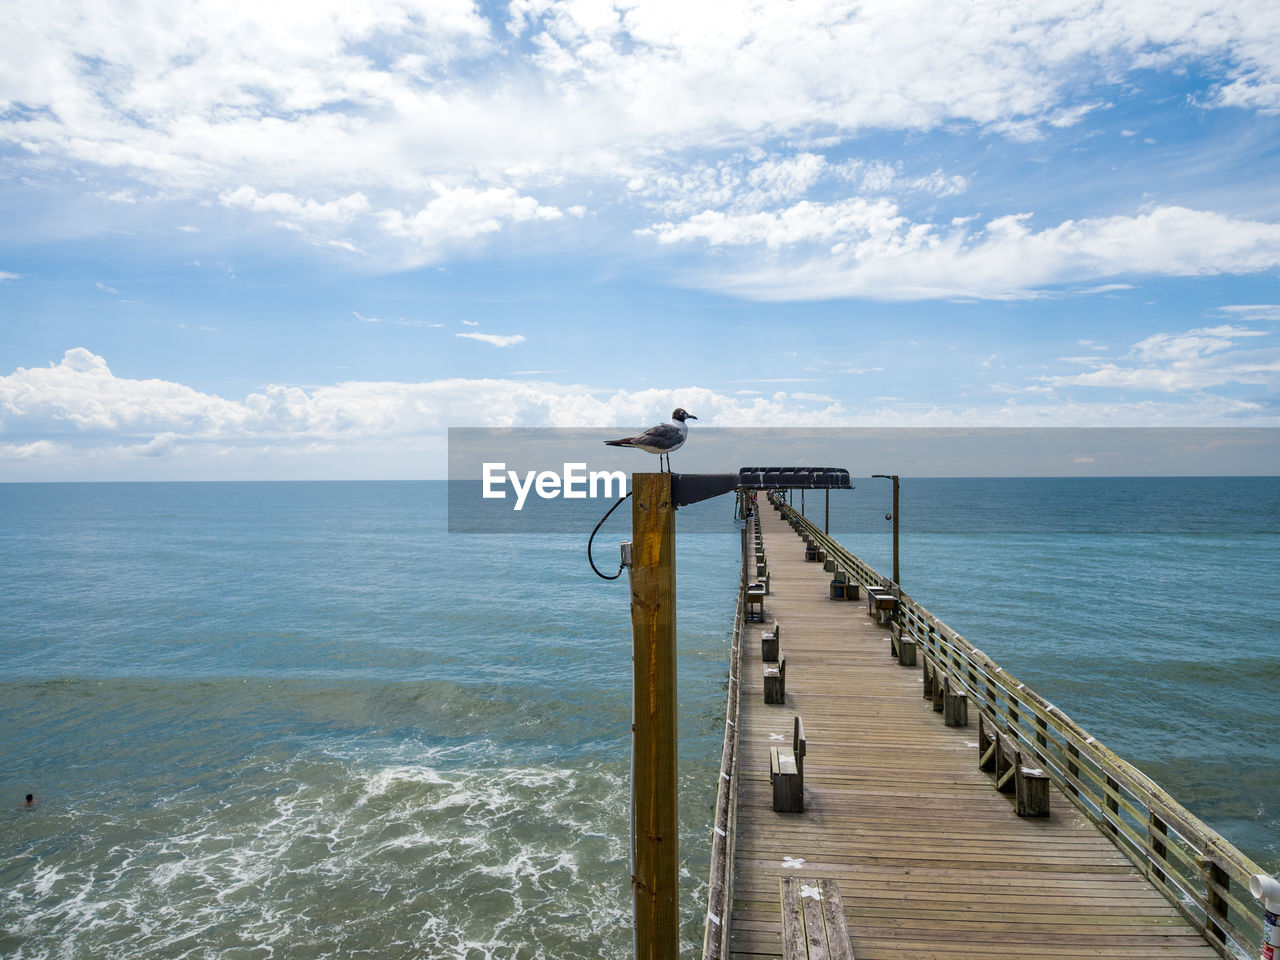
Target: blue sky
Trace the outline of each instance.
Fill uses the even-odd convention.
[[[706,3],[516,0],[511,3],[338,1],[301,4],[17,3],[0,47],[0,480],[442,477],[448,426],[646,426],[684,405],[706,426],[1280,426],[1280,9],[1274,2],[920,3]]]

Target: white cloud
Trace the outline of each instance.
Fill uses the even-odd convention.
[[[18,368],[14,373],[0,379],[0,417],[6,434],[31,432],[59,436],[99,433],[150,435],[168,431],[209,435],[231,433],[241,428],[245,421],[242,406],[171,382],[156,380],[125,380],[114,377],[103,358],[82,348],[69,349],[60,363],[46,368]]]
[[[763,212],[781,219],[800,202],[847,202],[813,194],[830,178],[843,176],[862,196],[890,190],[953,196],[969,188],[965,176],[951,171],[906,171],[873,158],[828,160],[823,148],[857,143],[865,131],[979,130],[1030,139],[1089,119],[1140,69],[1208,75],[1204,106],[1280,111],[1280,16],[1267,0],[1184,0],[1173,13],[1161,0],[1106,0],[1086,6],[1064,0],[1033,4],[914,1],[850,6],[841,0],[745,1],[727,7],[658,0],[617,5],[588,0],[519,0],[493,16],[469,0],[375,0],[263,6],[227,0],[197,5],[48,2],[30,6],[0,39],[0,139],[10,146],[10,164],[113,183],[100,194],[140,205],[140,196],[215,202],[261,214],[301,232],[309,242],[357,251],[397,241],[414,263],[444,256],[454,243],[483,243],[514,224],[582,215],[632,197],[663,206],[657,217],[678,224],[711,209],[728,218]],[[330,233],[344,224],[360,228],[349,236]],[[728,168],[709,158],[732,155]]]
[[[1070,362],[1086,366],[1084,372],[1041,378],[1052,387],[1098,387],[1169,393],[1194,393],[1235,384],[1260,385],[1274,388],[1280,385],[1280,348],[1269,346],[1252,349],[1238,349],[1241,340],[1270,336],[1270,332],[1225,324],[1177,333],[1157,333],[1138,341],[1123,358],[1109,359],[1098,357],[1066,358]]]
[[[740,272],[729,270],[694,282],[758,299],[822,299],[852,296],[897,299],[957,297],[1022,298],[1038,295],[1048,286],[1099,280],[1117,275],[1200,276],[1256,272],[1280,266],[1280,224],[1232,218],[1218,213],[1172,206],[1156,207],[1138,215],[1072,220],[1036,232],[1028,215],[999,216],[977,231],[965,224],[942,230],[932,223],[911,223],[892,202],[855,200],[829,204],[800,203],[780,213],[734,217],[710,213],[650,228],[662,243],[702,239],[714,245],[764,244],[785,254],[764,265],[754,262]],[[801,247],[804,242],[828,245],[822,253]],[[1108,284],[1096,289],[1113,290],[1118,285]]]
[[[1242,305],[1227,305],[1217,308],[1218,312],[1230,317],[1246,321],[1280,321],[1280,304],[1246,304]]]
[[[364,323],[375,324],[388,324],[401,326],[435,328],[444,327],[443,323],[414,320],[409,320],[402,318],[390,319],[364,316],[357,311],[353,311],[353,316]]]
[[[381,225],[391,235],[410,239],[423,248],[433,251],[443,248],[456,241],[469,240],[483,234],[497,232],[506,224],[537,220],[557,220],[563,215],[557,208],[543,205],[530,196],[522,196],[511,188],[491,188],[480,190],[465,186],[449,188],[437,183],[433,188],[438,195],[416,213],[407,216],[398,210],[385,210],[380,215]]]
[[[303,201],[288,193],[278,192],[262,195],[251,186],[243,185],[236,189],[222,192],[218,200],[226,206],[237,206],[259,212],[270,212],[279,214],[291,221],[313,221],[335,223],[349,223],[360,214],[368,211],[370,207],[368,199],[358,192],[323,203],[310,198]]]
[[[0,271],[0,282],[3,282],[17,280],[23,278],[20,274],[4,271]]]
[[[810,152],[765,154],[762,150],[753,149],[710,163],[700,163],[650,167],[627,183],[627,190],[644,198],[650,208],[667,217],[686,217],[695,214],[708,215],[713,211],[732,216],[762,213],[801,200],[810,194],[847,190],[851,185],[860,195],[889,193],[910,194],[919,193],[941,198],[965,192],[967,181],[960,175],[947,175],[940,169],[921,175],[906,175],[901,164],[855,159],[832,165],[823,155]]]
[[[505,347],[514,345],[525,341],[525,337],[519,334],[513,335],[499,335],[474,332],[455,333],[455,337],[474,340],[490,344],[496,347]]]
[[[697,413],[699,426],[856,426],[871,427],[1280,425],[1280,415],[1261,403],[1200,392],[1184,398],[1165,391],[1163,400],[1085,401],[1062,395],[1060,388],[1076,381],[1060,377],[1042,397],[1024,393],[987,404],[929,404],[895,399],[854,404],[828,394],[742,391],[726,393],[698,386],[628,390],[533,380],[449,378],[423,382],[354,381],[314,387],[270,385],[236,402],[167,380],[117,378],[102,357],[78,347],[45,368],[19,368],[0,379],[0,469],[9,477],[80,479],[231,476],[258,477],[351,475],[372,476],[438,476],[445,462],[441,441],[446,427],[635,427],[665,419],[676,405]],[[1135,369],[1144,363],[1170,366],[1169,355],[1241,369],[1244,361],[1263,367],[1258,351],[1243,360],[1219,344],[1249,332],[1207,328],[1143,342],[1125,362]],[[1188,387],[1200,391],[1204,378]]]
[[[655,235],[659,243],[669,244],[698,239],[706,241],[713,246],[762,244],[773,249],[805,243],[838,243],[842,253],[852,244],[879,246],[881,254],[903,243],[916,247],[923,242],[929,229],[926,225],[911,226],[898,212],[898,207],[886,200],[869,201],[859,198],[824,204],[802,201],[781,211],[734,214],[710,211],[697,214],[682,223],[660,223],[640,232]]]

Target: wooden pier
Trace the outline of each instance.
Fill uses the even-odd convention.
[[[739,603],[703,959],[813,956],[969,960],[989,958],[1205,958],[1257,953],[1262,912],[1247,892],[1247,877],[1259,869],[1131,767],[1014,679],[781,501],[761,495],[746,535],[763,548],[769,582],[762,620],[753,622]],[[794,747],[797,715],[803,725],[803,812],[777,812],[771,773]],[[994,775],[979,767],[979,722],[1003,735],[1007,787],[1027,771],[1028,797],[1047,788],[1047,795],[1033,800],[998,791]],[[762,635],[776,630],[785,683],[781,702],[765,702],[766,667],[775,686],[778,667],[762,662]],[[889,587],[878,618],[868,613],[867,588]],[[856,584],[860,600],[834,599],[833,577]],[[1001,746],[984,742],[991,767]]]

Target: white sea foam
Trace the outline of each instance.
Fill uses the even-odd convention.
[[[23,960],[74,955],[88,948],[101,957],[159,956],[202,959],[225,955],[264,959],[289,954],[290,945],[306,942],[318,956],[357,956],[363,949],[378,956],[584,958],[627,950],[630,904],[625,863],[626,796],[620,763],[616,768],[461,766],[438,763],[364,763],[355,767],[312,756],[284,766],[274,794],[252,803],[197,804],[181,795],[155,811],[117,812],[106,854],[51,857],[8,894],[22,908]],[[165,837],[148,832],[148,814],[180,827]],[[700,922],[691,903],[691,929]]]

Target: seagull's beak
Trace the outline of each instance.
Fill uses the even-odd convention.
[[[690,414],[686,414],[686,419],[699,419],[695,416]]]

